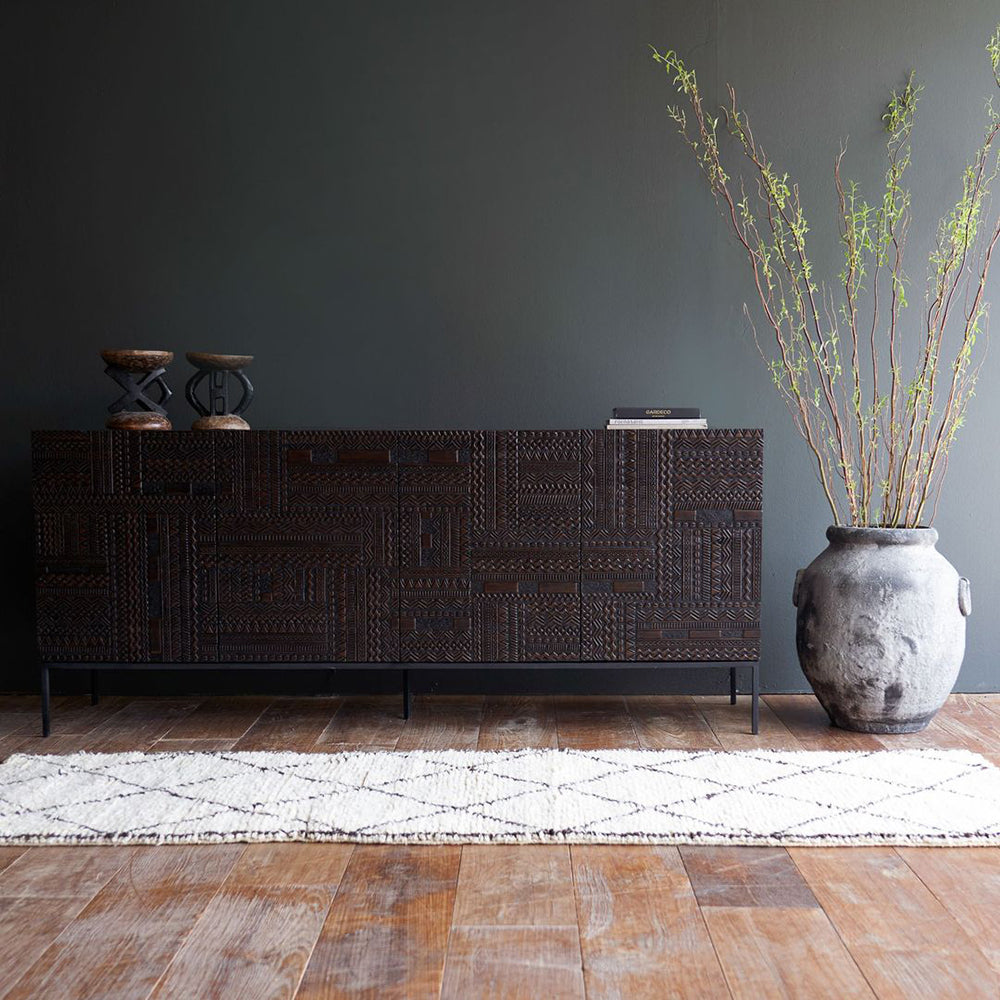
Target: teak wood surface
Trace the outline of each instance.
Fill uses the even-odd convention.
[[[79,998],[380,998],[660,1000],[667,998],[921,998],[946,1000],[1000,997],[1000,848],[793,848],[605,846],[398,846],[295,843],[205,846],[0,848],[0,998]],[[356,748],[576,747],[866,749],[930,746],[972,749],[1000,765],[1000,695],[955,695],[925,733],[878,738],[830,729],[811,695],[766,696],[757,739],[746,734],[746,699],[671,697],[420,697],[420,710],[404,723],[392,698],[108,698],[92,708],[83,697],[61,697],[49,740],[37,736],[36,697],[0,696],[0,757],[11,753],[235,748],[331,752]]]
[[[44,663],[171,664],[355,664],[751,662],[759,658],[762,531],[763,432],[757,429],[582,431],[223,431],[203,433],[35,432],[32,437],[38,651]]]

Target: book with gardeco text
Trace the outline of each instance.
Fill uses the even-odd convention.
[[[607,423],[607,429],[654,429],[669,430],[692,429],[707,429],[707,423],[706,419],[684,420],[660,419],[639,420],[609,419]]]
[[[701,418],[701,412],[699,408],[687,407],[614,407],[613,412],[613,418],[632,420],[667,419],[696,420]]]

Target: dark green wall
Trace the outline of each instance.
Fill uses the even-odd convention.
[[[613,405],[661,401],[702,406],[713,426],[763,425],[767,432],[764,686],[772,691],[804,688],[793,645],[792,578],[821,549],[827,518],[809,463],[746,336],[740,305],[751,290],[743,264],[665,113],[667,82],[648,57],[648,42],[686,52],[713,98],[727,79],[737,84],[765,147],[801,182],[821,271],[834,276],[838,268],[831,164],[841,136],[850,136],[849,172],[874,189],[881,173],[879,118],[887,91],[915,67],[926,86],[914,146],[913,299],[920,301],[928,238],[980,133],[982,100],[993,86],[983,46],[998,17],[996,0],[838,0],[440,0],[113,2],[6,1],[2,13],[3,390],[0,394],[0,502],[3,508],[3,689],[30,684],[31,549],[28,492],[28,429],[101,426],[113,389],[96,354],[102,345],[253,352],[257,398],[248,416],[257,427],[599,427]],[[975,604],[961,689],[1000,689],[996,540],[998,361],[987,362],[969,426],[953,452],[948,490],[938,518],[942,550],[973,582]],[[592,671],[584,682],[653,688],[650,672],[605,681]],[[179,394],[171,411],[178,427],[191,419]],[[181,388],[187,364],[179,362],[172,383]],[[505,676],[511,687],[540,680]]]

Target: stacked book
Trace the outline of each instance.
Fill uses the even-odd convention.
[[[707,421],[701,417],[700,408],[668,407],[615,407],[613,411],[613,417],[607,421],[607,428],[612,429],[707,429]]]

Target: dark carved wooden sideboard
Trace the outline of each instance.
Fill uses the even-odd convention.
[[[601,664],[726,665],[735,702],[737,665],[752,669],[752,731],[757,732],[763,439],[761,430],[659,431],[355,431],[37,432],[33,435],[33,479],[36,533],[37,639],[42,666],[43,728],[48,731],[49,667],[89,669],[96,688],[97,669],[221,665],[394,665],[403,671],[404,712],[409,713],[409,668],[475,663],[592,666]]]

